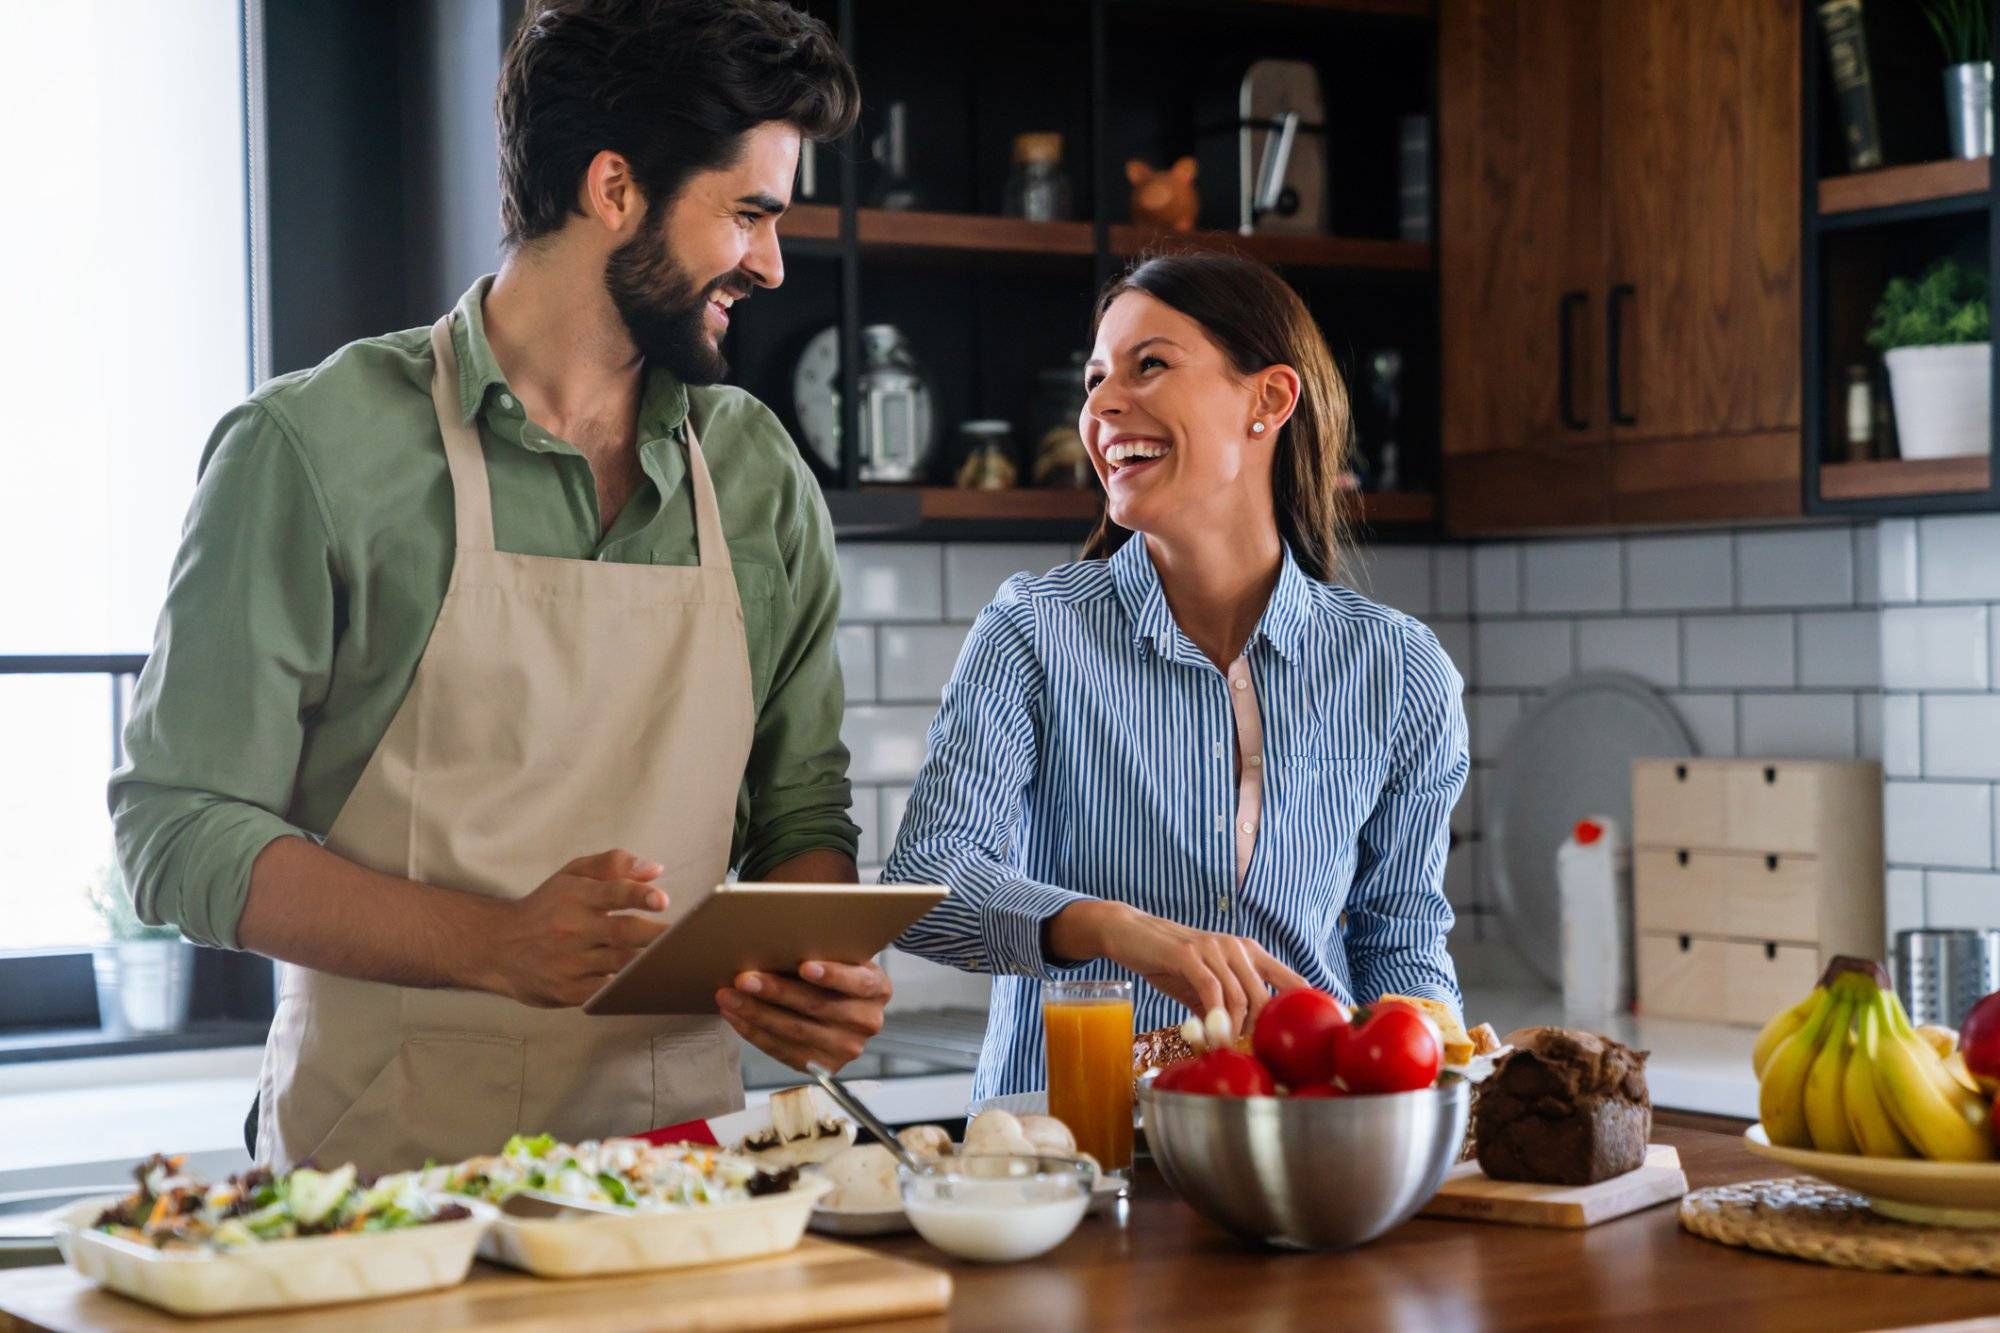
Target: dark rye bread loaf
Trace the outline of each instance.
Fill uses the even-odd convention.
[[[1611,1039],[1581,1031],[1545,1027],[1526,1029],[1510,1036],[1513,1047],[1479,1088],[1472,1117],[1480,1168],[1492,1179],[1571,1185],[1590,1184],[1633,1170],[1643,1163],[1650,1135],[1651,1109],[1643,1067],[1648,1053],[1635,1051]]]

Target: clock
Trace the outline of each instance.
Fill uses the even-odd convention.
[[[794,370],[792,385],[794,411],[807,444],[828,470],[837,475],[840,469],[840,437],[841,433],[839,329],[837,325],[825,328],[808,340]]]

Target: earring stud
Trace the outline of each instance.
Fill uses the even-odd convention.
[[[1266,429],[1265,423],[1259,421],[1252,423],[1251,429],[1252,433],[1260,435],[1264,433]]]

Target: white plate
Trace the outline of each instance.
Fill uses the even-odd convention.
[[[1939,1225],[1974,1227],[2000,1226],[2000,1162],[1956,1163],[1829,1153],[1771,1145],[1760,1123],[1744,1131],[1745,1146],[1753,1153],[1867,1197],[1873,1210],[1898,1220]]]
[[[806,1177],[786,1193],[737,1202],[634,1211],[629,1214],[548,1219],[499,1218],[478,1249],[481,1257],[543,1277],[566,1278],[687,1267],[748,1259],[789,1251],[798,1245],[816,1201],[831,1189],[831,1183],[820,1177]]]
[[[180,1315],[211,1315],[369,1300],[452,1286],[464,1280],[480,1241],[497,1219],[497,1210],[484,1202],[447,1195],[432,1196],[439,1202],[460,1203],[473,1213],[468,1219],[424,1224],[392,1231],[278,1240],[228,1251],[166,1251],[92,1229],[94,1219],[124,1196],[109,1195],[72,1204],[56,1217],[55,1240],[67,1264],[81,1276],[115,1292]]]

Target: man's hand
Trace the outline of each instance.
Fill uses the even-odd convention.
[[[716,993],[722,1016],[738,1034],[769,1056],[797,1070],[813,1060],[836,1072],[860,1054],[866,1041],[880,1031],[892,986],[885,972],[875,964],[855,965],[813,961],[802,964],[799,979],[764,973],[745,973],[736,978],[736,985]]]
[[[643,861],[622,849],[574,859],[521,900],[495,903],[479,944],[490,961],[481,987],[535,1007],[556,1008],[580,1005],[662,931],[657,921],[611,913],[633,910],[659,911],[667,905],[666,895],[650,883],[664,871],[659,863]]]

